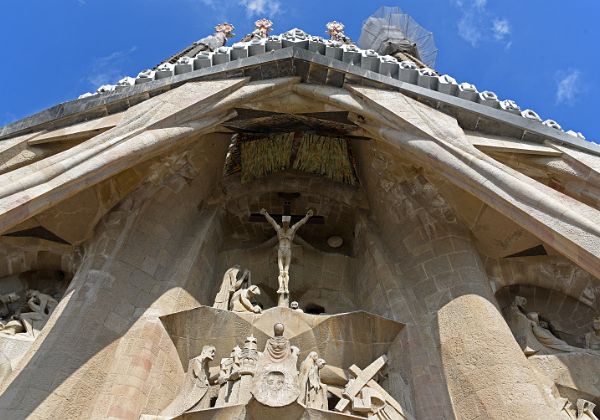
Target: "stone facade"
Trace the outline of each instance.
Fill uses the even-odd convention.
[[[190,69],[187,80],[176,74],[74,102],[65,118],[33,118],[4,129],[0,144],[0,295],[37,289],[60,300],[37,335],[27,338],[0,329],[0,418],[31,419],[231,418],[301,418],[496,419],[594,419],[594,404],[600,403],[600,352],[593,348],[600,310],[599,150],[590,143],[513,119],[509,109],[493,109],[488,102],[470,102],[453,93],[431,95],[431,88],[407,85],[342,58],[357,52],[345,45],[341,61],[327,56],[327,48],[343,48],[295,31],[276,39],[258,30],[247,47],[281,43],[279,55],[243,56],[220,67]],[[358,183],[343,183],[318,173],[319,153],[304,153],[311,170],[288,166],[247,182],[224,164],[236,149],[236,134],[244,133],[244,141],[263,141],[265,155],[280,153],[269,136],[323,131],[348,149],[327,152],[353,169]],[[292,241],[289,268],[289,301],[298,301],[298,308],[281,307],[278,261],[281,240],[259,212],[264,208],[278,221],[310,215]],[[250,271],[245,285],[223,284],[223,274],[236,264]],[[1,325],[24,322],[19,302],[7,302]],[[259,289],[247,296],[253,309],[229,311],[233,293]],[[279,380],[291,389],[279,394],[269,388]],[[257,165],[246,154],[238,165]],[[298,142],[288,142],[295,157]],[[219,292],[219,308],[211,308]]]

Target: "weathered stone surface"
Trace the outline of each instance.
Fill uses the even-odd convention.
[[[600,311],[598,156],[578,138],[512,113],[488,93],[477,103],[378,74],[366,59],[374,55],[351,47],[339,47],[341,61],[333,57],[338,47],[294,30],[284,38],[271,38],[202,56],[212,66],[170,76],[189,61],[163,66],[162,79],[132,85],[101,96],[68,103],[2,131],[48,130],[0,140],[0,295],[16,284],[29,289],[59,281],[44,271],[61,274],[65,285],[73,279],[45,327],[24,353],[1,345],[7,354],[20,354],[0,391],[0,418],[131,419],[158,416],[184,388],[187,363],[216,341],[215,362],[204,374],[207,383],[201,404],[179,418],[341,418],[376,411],[383,402],[407,419],[518,419],[559,418],[564,407],[598,399],[594,355],[590,353],[533,354],[519,346],[501,314],[516,296],[524,296],[559,345],[582,348]],[[253,112],[253,130],[297,133],[315,128],[310,121],[318,119],[351,128],[336,135],[348,141],[343,161],[350,161],[358,181],[354,186],[338,183],[316,170],[310,173],[283,168],[245,184],[238,173],[223,171],[226,154],[236,154],[236,132],[255,142],[247,125],[220,124],[234,117],[237,124]],[[232,395],[245,340],[263,350],[276,322],[285,323],[284,336],[270,341],[271,348],[289,347],[289,359],[309,360],[299,372],[305,393],[278,401],[249,392]],[[263,208],[285,215],[313,210],[324,221],[321,226],[304,225],[288,243],[290,253],[278,268],[276,237],[269,225],[249,220]],[[252,271],[252,283],[236,286],[238,277],[222,278],[235,263]],[[278,308],[279,276],[289,270],[288,299],[298,305]],[[340,414],[325,409],[324,388],[333,407],[342,399],[354,407]],[[421,85],[433,87],[430,71],[421,72]],[[297,125],[274,124],[296,114]],[[385,353],[385,367],[367,368]],[[242,389],[255,380],[249,368]],[[340,247],[327,239],[342,238]],[[289,362],[289,372],[300,367]]]

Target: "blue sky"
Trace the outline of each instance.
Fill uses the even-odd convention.
[[[209,34],[216,23],[226,20],[234,24],[238,38],[251,31],[256,18],[265,16],[274,20],[274,34],[298,27],[314,35],[324,35],[324,23],[336,19],[346,25],[346,33],[358,42],[362,21],[383,5],[400,7],[424,27],[433,32],[439,50],[436,69],[463,81],[473,83],[481,90],[494,90],[501,99],[514,99],[523,108],[532,108],[543,118],[553,118],[567,130],[581,131],[589,140],[600,140],[600,124],[596,98],[600,97],[599,80],[594,71],[600,66],[598,41],[600,41],[600,2],[596,0],[557,1],[553,0],[403,0],[396,2],[321,0],[52,0],[4,0],[0,28],[2,65],[0,69],[0,126],[64,101],[70,100],[105,83],[114,83],[123,76],[136,76],[139,71],[152,66],[194,41]]]

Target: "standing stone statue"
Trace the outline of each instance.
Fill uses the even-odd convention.
[[[184,382],[179,394],[173,402],[167,407],[163,411],[160,416],[178,416],[187,411],[193,408],[208,408],[210,405],[210,395],[208,391],[211,384],[210,379],[209,362],[214,359],[216,351],[214,346],[206,346],[203,347],[200,355],[190,360]]]
[[[250,288],[237,290],[232,296],[229,309],[234,312],[240,312],[261,313],[262,311],[261,307],[252,303],[252,298],[256,296],[260,295],[260,290],[257,285],[253,285],[249,287]]]
[[[261,354],[257,349],[257,340],[253,335],[246,338],[240,357],[240,378],[239,383],[238,404],[245,404],[249,402],[252,396],[251,394],[252,380],[255,374],[258,359]]]
[[[260,212],[273,227],[276,231],[279,242],[278,253],[278,257],[279,275],[278,279],[279,285],[278,294],[289,294],[289,268],[291,261],[291,248],[293,239],[296,231],[310,219],[313,215],[313,211],[309,210],[305,217],[292,226],[290,227],[291,216],[282,216],[282,226],[279,225],[268,213],[263,207]]]
[[[299,378],[300,394],[298,400],[300,403],[310,408],[327,409],[327,387],[321,382],[320,375],[320,371],[325,365],[325,360],[318,357],[317,353],[312,351],[302,363],[300,367]]]
[[[326,362],[323,358],[319,358],[316,363],[316,365],[309,374],[308,387],[306,401],[306,407],[315,408],[324,410],[328,410],[327,390],[327,386],[321,382],[320,375],[321,369],[325,366]]]
[[[298,400],[301,403],[306,405],[306,399],[308,386],[309,376],[311,371],[316,365],[318,359],[318,355],[316,351],[311,351],[303,362],[301,363],[299,371],[299,378],[300,394]]]
[[[592,328],[593,330],[585,335],[585,345],[587,349],[595,350],[600,351],[600,317],[598,317],[593,319]]]
[[[299,394],[298,384],[297,359],[297,351],[293,350],[288,339],[283,336],[284,330],[284,325],[280,323],[274,324],[274,337],[267,340],[264,351],[259,357],[253,383],[252,392],[255,399],[262,404],[273,407],[282,407],[290,404],[298,398]]]
[[[249,270],[245,269],[240,279],[238,275],[241,270],[240,265],[235,265],[227,270],[224,275],[220,289],[215,298],[213,308],[225,310],[229,309],[231,299],[234,293],[242,287],[245,283],[248,288],[251,284],[251,274]]]
[[[240,360],[242,351],[239,346],[235,346],[229,357],[221,359],[221,363],[218,381],[220,387],[218,397],[216,402],[216,406],[222,406],[236,404],[237,402],[239,390],[240,366]]]

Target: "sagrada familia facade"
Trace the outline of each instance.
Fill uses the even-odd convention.
[[[360,41],[350,40],[340,22],[327,23],[325,38],[293,29],[276,36],[268,19],[256,21],[256,30],[232,44],[233,24],[219,24],[214,32],[148,70],[0,128],[0,419],[236,419],[597,420],[600,397],[600,146],[497,95],[435,71],[432,38],[397,9],[385,9],[365,21]]]

